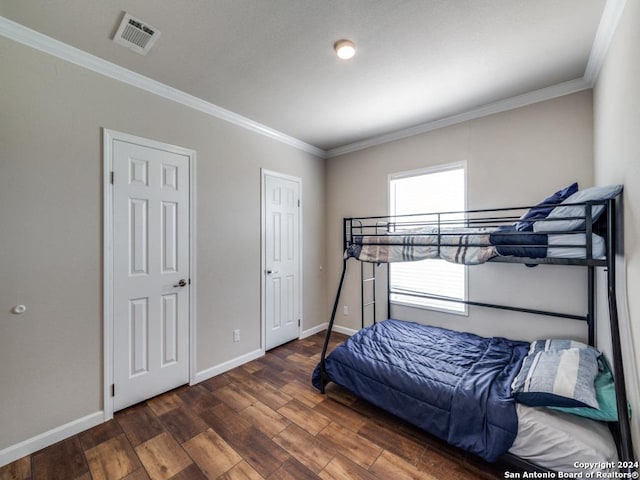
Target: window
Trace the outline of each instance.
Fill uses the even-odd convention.
[[[465,164],[458,163],[439,167],[390,175],[389,183],[390,215],[400,215],[435,212],[462,212],[465,208]],[[467,309],[465,304],[429,298],[422,298],[415,295],[426,294],[462,300],[466,300],[466,266],[437,259],[430,259],[417,262],[395,263],[390,265],[390,286],[392,303],[429,308],[451,312],[466,314]],[[465,218],[462,214],[453,214],[446,216],[448,221]],[[426,215],[425,219],[434,221],[438,217]]]

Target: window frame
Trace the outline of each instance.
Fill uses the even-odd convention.
[[[463,173],[463,191],[464,197],[463,206],[463,210],[467,211],[467,203],[468,199],[467,190],[467,174],[468,170],[466,161],[459,161],[450,163],[437,165],[411,170],[392,173],[388,174],[387,187],[387,206],[389,215],[393,217],[392,206],[392,181],[419,176],[444,172],[452,170],[462,169]],[[390,290],[392,265],[388,264],[388,276],[389,304],[423,310],[427,310],[462,316],[469,316],[467,303],[450,302],[464,307],[460,310],[454,310],[449,308],[433,305],[428,305],[399,300],[392,300]],[[463,292],[464,296],[462,301],[468,301],[469,296],[468,292],[469,278],[467,265],[462,265],[463,269]],[[430,299],[422,299],[427,301]]]

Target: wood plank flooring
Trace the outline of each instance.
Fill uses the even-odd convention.
[[[276,348],[263,357],[192,387],[182,387],[116,413],[114,419],[0,468],[0,480],[234,480],[238,479],[295,480],[317,479],[330,480],[395,480],[412,479],[443,480],[504,479],[504,468],[489,464],[445,444],[332,384],[327,387],[327,395],[322,395],[310,385],[311,372],[318,362],[324,334],[317,335]],[[333,345],[346,339],[341,334],[333,334]]]

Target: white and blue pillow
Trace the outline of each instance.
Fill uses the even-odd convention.
[[[549,343],[542,343],[534,342],[527,357],[525,357],[521,370],[512,385],[515,398],[518,402],[532,406],[575,407],[584,407],[599,408],[595,387],[595,380],[598,373],[598,359],[600,352],[593,348],[578,342],[568,349],[565,345]]]
[[[591,349],[592,347],[579,341],[568,339],[540,339],[542,340],[537,340],[531,343],[529,351],[529,354],[533,354],[542,351],[558,351],[572,348],[583,349]],[[600,355],[599,351],[597,355]]]

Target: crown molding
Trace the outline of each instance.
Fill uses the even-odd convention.
[[[275,140],[298,149],[322,158],[326,158],[326,151],[240,115],[194,96],[139,74],[47,36],[0,16],[0,35],[22,44],[82,67],[102,75],[122,82],[178,103]]]
[[[611,43],[626,4],[626,0],[607,0],[605,5],[592,47],[585,71],[584,78],[592,87],[594,86],[606,57],[606,54]]]
[[[327,158],[335,157],[367,148],[417,135],[494,114],[514,109],[574,93],[591,88],[591,87],[582,76],[576,79],[495,102],[458,114],[397,131],[367,139],[327,151]]]
[[[466,112],[416,126],[335,148],[327,151],[327,158],[335,157],[385,143],[420,134],[466,121],[532,104],[594,87],[626,4],[626,0],[607,0],[602,14],[583,77],[573,80],[486,105]]]
[[[331,158],[371,147],[502,112],[585,90],[594,86],[626,4],[626,0],[607,0],[590,53],[584,76],[579,78],[478,107],[462,113],[342,146],[326,151],[206,101],[136,73],[32,30],[10,20],[0,16],[0,34],[15,41],[60,58],[103,75],[134,86],[273,139],[322,158]]]

